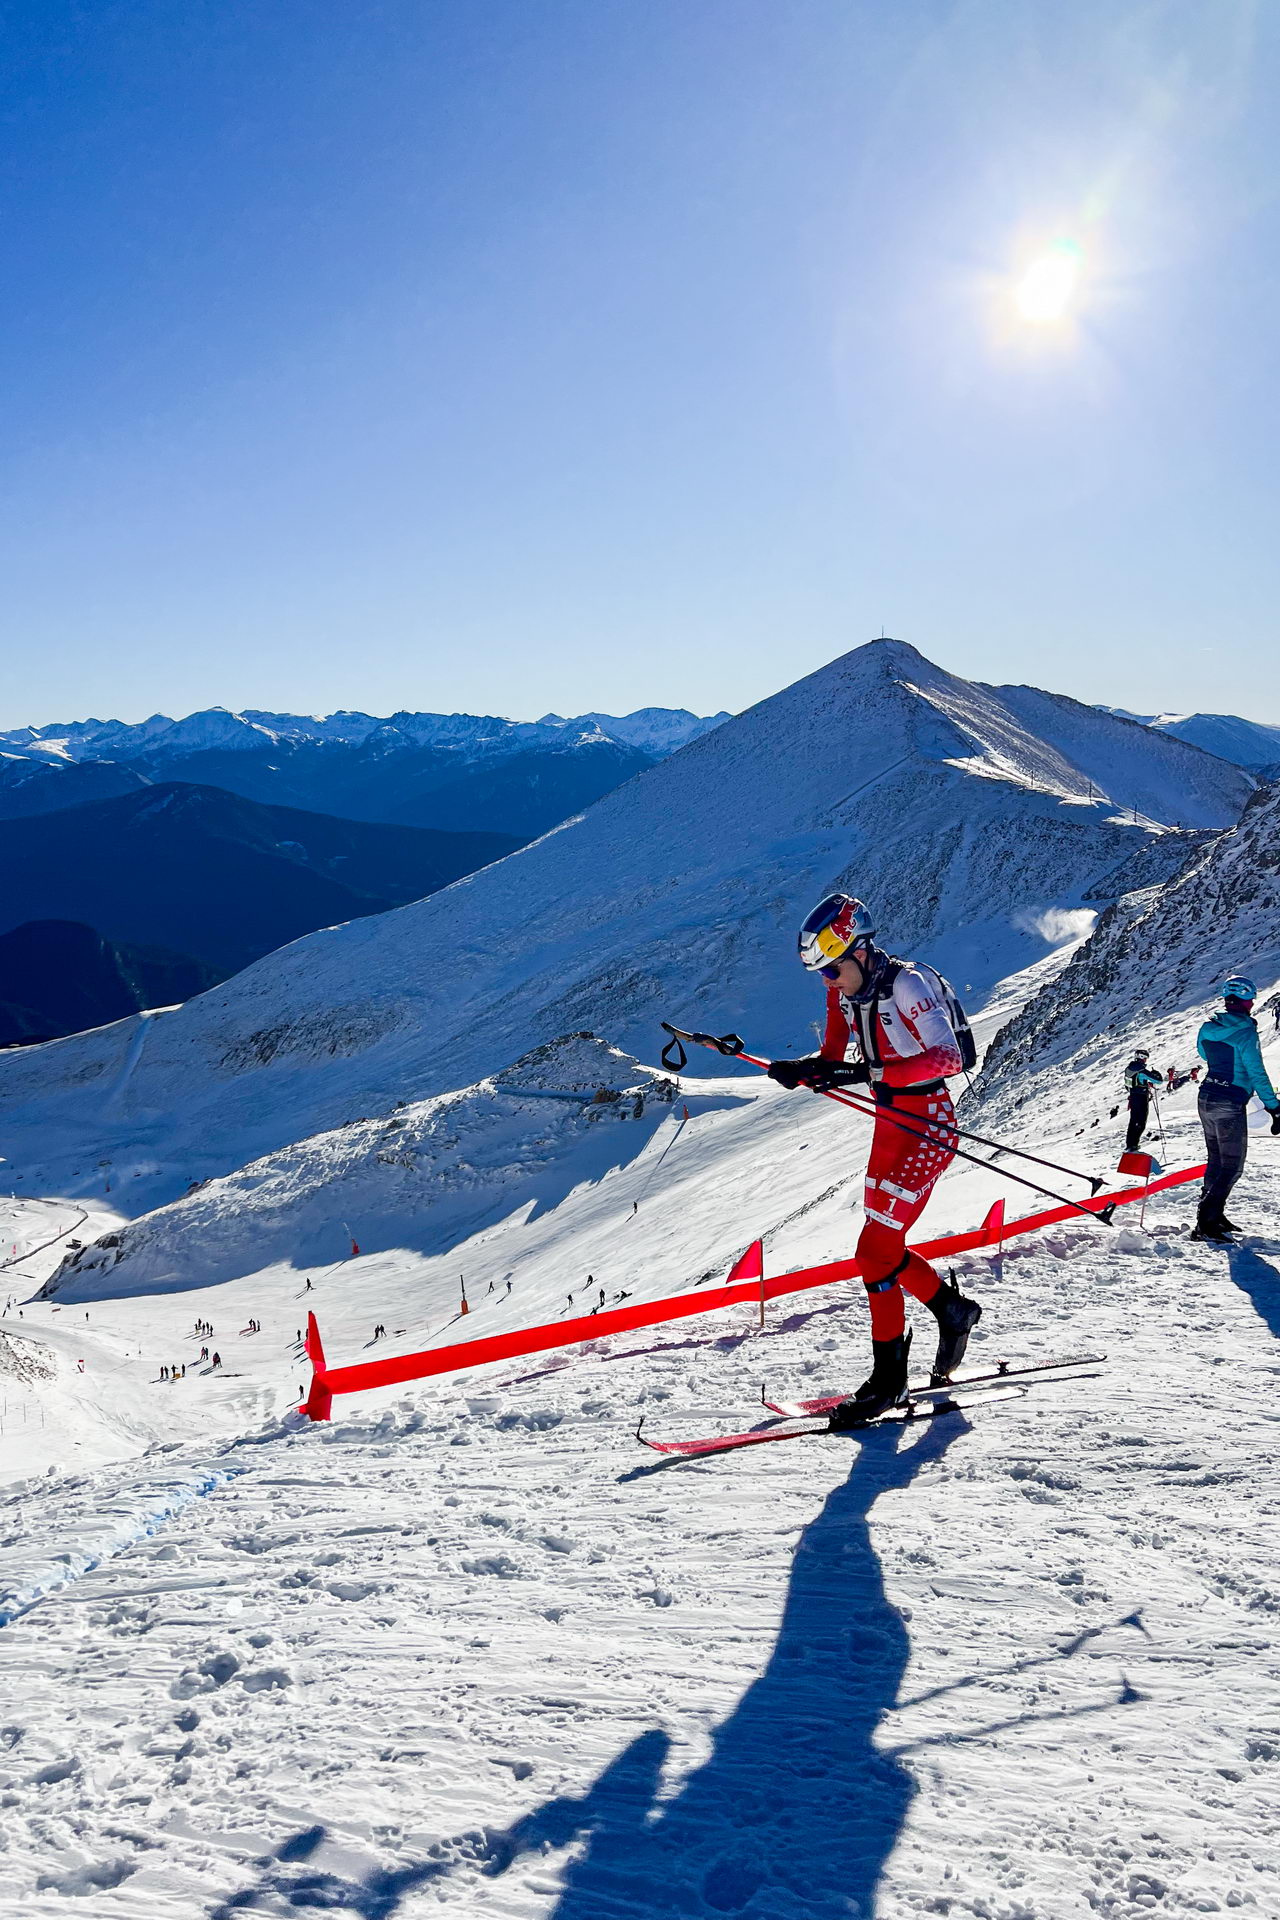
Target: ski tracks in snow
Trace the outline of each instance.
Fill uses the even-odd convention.
[[[218,1460],[241,1475],[0,1632],[6,1706],[0,1753],[0,1901],[16,1916],[82,1911],[140,1919],[320,1909],[381,1919],[449,1911],[496,1920],[647,1920],[660,1915],[778,1920],[941,1913],[1004,1920],[1280,1909],[1273,1807],[1280,1757],[1276,1496],[1271,1473],[1277,1352],[1267,1310],[1279,1255],[1263,1241],[1233,1260],[1167,1232],[1125,1243],[1082,1227],[1005,1255],[1001,1282],[975,1259],[970,1283],[989,1306],[975,1355],[1047,1353],[1086,1340],[1113,1355],[1100,1379],[1040,1383],[1025,1398],[928,1426],[652,1469],[628,1437],[639,1410],[656,1431],[706,1431],[707,1408],[750,1410],[763,1371],[780,1391],[839,1385],[865,1336],[860,1302],[813,1329],[571,1367],[513,1390],[437,1389],[395,1409],[231,1446]],[[120,1469],[20,1495],[5,1511],[33,1536],[98,1512]],[[194,1464],[177,1451],[162,1466],[178,1477]]]

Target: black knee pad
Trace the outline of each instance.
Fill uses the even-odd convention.
[[[900,1274],[905,1270],[910,1258],[909,1252],[904,1252],[903,1256],[883,1279],[872,1281],[863,1280],[864,1287],[869,1294],[884,1292],[892,1288],[896,1283]]]

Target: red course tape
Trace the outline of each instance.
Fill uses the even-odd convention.
[[[590,1341],[739,1304],[780,1297],[857,1277],[861,1267],[853,1258],[718,1289],[714,1294],[689,1293],[419,1352],[337,1368],[327,1368],[314,1312],[308,1316],[306,1348],[314,1368],[310,1392],[303,1409],[313,1420],[328,1420],[333,1396],[379,1388]],[[988,1226],[916,1244],[915,1250],[927,1259],[960,1254],[1080,1217],[1081,1207],[1096,1214],[1105,1207],[1141,1201],[1147,1195],[1200,1179],[1206,1169],[1202,1164],[1162,1176],[1148,1184],[1096,1196],[1075,1206],[1064,1206],[1022,1217],[993,1228]]]

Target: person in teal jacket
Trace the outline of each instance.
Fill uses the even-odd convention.
[[[1272,1134],[1280,1134],[1280,1099],[1266,1071],[1252,1009],[1258,991],[1253,981],[1243,975],[1232,975],[1220,988],[1224,1008],[1201,1025],[1196,1046],[1208,1070],[1197,1097],[1206,1140],[1206,1171],[1193,1238],[1227,1244],[1240,1229],[1225,1217],[1225,1203],[1242,1172],[1247,1150],[1247,1106],[1254,1092],[1272,1115]]]

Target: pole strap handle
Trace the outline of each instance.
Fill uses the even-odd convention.
[[[660,1057],[662,1065],[671,1071],[681,1072],[687,1064],[687,1054],[682,1043],[686,1041],[708,1047],[728,1057],[739,1057],[745,1050],[745,1042],[734,1033],[717,1036],[705,1033],[682,1030],[663,1020],[661,1025],[672,1037],[663,1049]]]

